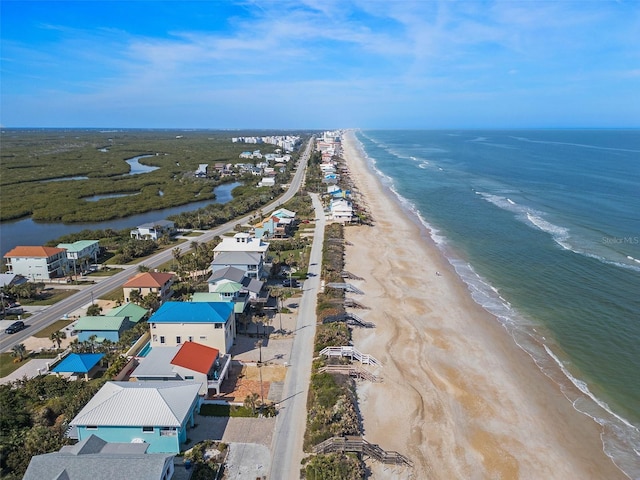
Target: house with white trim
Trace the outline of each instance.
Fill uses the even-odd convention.
[[[137,480],[170,480],[174,474],[174,454],[148,453],[149,443],[135,443],[127,442],[123,443],[107,442],[95,435],[90,435],[74,445],[64,445],[59,451],[33,456],[22,480],[82,480],[89,477],[96,480],[133,478]]]
[[[56,247],[65,249],[68,262],[75,274],[79,270],[80,272],[88,270],[90,263],[97,263],[98,256],[100,251],[99,242],[98,240],[83,240],[70,243],[60,243]]]
[[[227,354],[235,341],[236,333],[234,306],[233,302],[165,302],[151,317],[148,322],[151,336],[151,347],[162,346],[177,346],[188,341],[197,343],[217,349],[223,355]]]
[[[131,238],[158,241],[161,237],[166,236],[170,237],[175,234],[175,222],[164,220],[159,220],[161,221],[147,223],[140,225],[135,229],[130,231]]]
[[[352,221],[353,217],[353,209],[352,202],[344,198],[339,198],[337,199],[333,199],[330,204],[330,213],[331,219],[344,223]]]
[[[65,249],[56,247],[36,246],[16,246],[4,255],[5,262],[7,269],[7,273],[20,275],[33,282],[44,281],[50,280],[55,278],[64,277],[68,270],[68,263]]]
[[[188,428],[193,427],[195,414],[199,412],[201,401],[199,394],[201,384],[194,382],[183,382],[167,381],[165,382],[107,382],[102,387],[70,423],[71,428],[68,435],[81,441],[92,435],[96,436],[107,442],[124,443],[144,443],[149,444],[148,453],[179,453],[181,444],[186,442]]]

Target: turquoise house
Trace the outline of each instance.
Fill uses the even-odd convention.
[[[194,416],[199,412],[201,401],[198,393],[202,385],[200,383],[179,381],[165,381],[161,382],[107,382],[70,423],[69,437],[81,441],[93,434],[106,442],[121,443],[145,443],[149,445],[147,453],[179,453],[181,445],[187,441],[187,429],[194,426]]]
[[[74,328],[78,333],[78,342],[89,341],[90,337],[95,335],[97,343],[105,340],[109,340],[113,342],[118,342],[122,333],[133,326],[128,316],[86,316],[80,318],[76,323]]]

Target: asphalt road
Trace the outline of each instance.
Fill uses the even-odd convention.
[[[85,287],[78,293],[40,311],[25,320],[27,328],[15,334],[6,334],[3,330],[0,334],[0,352],[10,351],[14,345],[21,343],[27,338],[70,313],[92,302],[92,298],[97,298],[123,285],[137,270],[138,265],[131,265],[115,275],[99,280],[96,284]],[[301,188],[314,142],[312,136],[298,162],[298,166],[289,188],[282,196],[261,209],[266,212],[273,211],[292,198]],[[216,228],[207,231],[196,239],[200,243],[208,242],[218,236],[232,230],[237,223],[244,224],[250,220],[251,213],[241,218],[236,219]],[[145,259],[142,263],[151,269],[156,268],[169,261],[173,258],[172,248]],[[191,250],[190,242],[185,242],[179,246],[183,254]]]
[[[317,296],[320,285],[325,219],[321,202],[317,194],[311,194],[317,219],[310,256],[309,277],[304,283],[304,290],[298,313],[298,317],[292,349],[290,356],[291,362],[286,378],[272,443],[272,459],[269,479],[299,479],[301,463],[303,456],[303,439],[306,426],[306,407],[313,355],[313,348],[315,332]]]

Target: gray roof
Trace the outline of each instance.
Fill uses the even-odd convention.
[[[229,266],[225,268],[218,270],[213,273],[208,280],[209,283],[213,283],[223,279],[231,280],[236,282],[241,283],[245,275],[245,272],[237,268]]]
[[[108,443],[93,435],[75,445],[64,447],[58,452],[33,456],[22,480],[85,480],[89,478],[93,480],[110,480],[116,478],[134,478],[138,480],[161,480],[166,469],[167,463],[173,461],[173,454],[145,454],[148,444],[140,444]]]
[[[264,284],[264,282],[256,279],[252,278],[245,277],[242,282],[243,287],[249,292],[258,293],[261,291]]]
[[[261,260],[262,256],[258,253],[244,252],[222,252],[213,260],[212,265],[239,265],[244,264],[248,265],[255,264],[259,264]]]
[[[142,358],[138,367],[131,373],[131,377],[138,378],[165,378],[174,377],[178,380],[177,375],[173,370],[173,366],[170,362],[180,350],[180,346],[173,346],[159,347],[155,346],[150,350],[146,357]]]
[[[178,381],[167,381],[165,382],[107,382],[85,406],[71,422],[70,426],[84,426],[88,425],[105,426],[139,426],[143,425],[180,427],[189,414],[194,400],[198,395],[201,384],[197,383]]]
[[[3,287],[13,285],[19,285],[27,282],[27,279],[21,275],[13,273],[0,273],[0,288]]]
[[[169,227],[173,228],[175,226],[175,222],[167,220],[160,220],[158,221],[145,223],[141,225],[140,225],[136,228],[148,228],[165,227]]]

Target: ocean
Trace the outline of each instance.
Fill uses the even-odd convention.
[[[361,130],[355,134],[369,162],[411,216],[422,223],[468,287],[474,300],[494,315],[521,348],[528,352],[542,371],[555,381],[573,406],[602,425],[604,450],[631,479],[640,478],[640,251],[640,130],[374,131]]]

